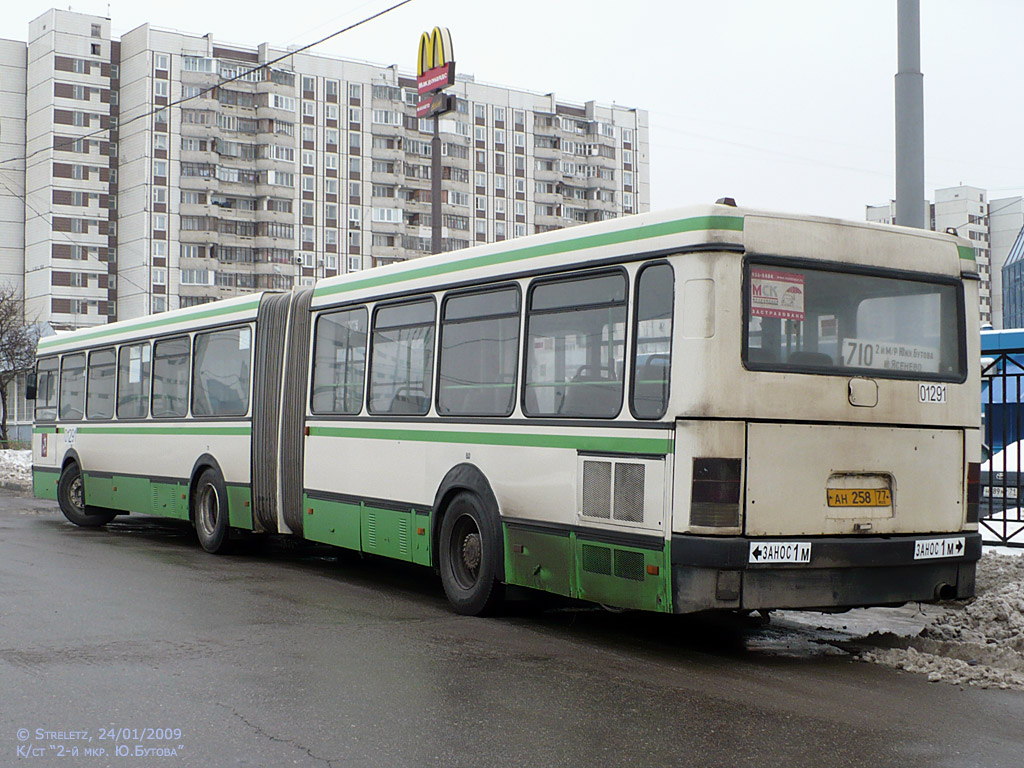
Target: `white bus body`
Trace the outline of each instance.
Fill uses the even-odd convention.
[[[96,525],[130,510],[195,520],[206,549],[220,550],[230,528],[287,533],[438,568],[455,609],[478,614],[493,607],[503,585],[516,585],[622,607],[666,611],[852,607],[972,595],[980,542],[977,527],[980,398],[977,313],[977,270],[968,243],[949,236],[870,224],[772,214],[718,205],[636,216],[449,253],[323,281],[312,290],[260,295],[49,338],[40,343],[40,388],[49,369],[69,361],[65,382],[76,404],[78,353],[185,338],[192,347],[192,370],[184,390],[176,367],[163,365],[171,379],[181,417],[39,418],[33,440],[36,495],[53,498],[80,473],[79,496],[60,499],[74,521]],[[227,376],[205,357],[197,364],[198,337],[219,328],[251,328],[249,394],[244,417],[197,413],[196,397]],[[46,407],[63,408],[62,393],[46,390]],[[231,368],[244,353],[231,347]],[[118,373],[128,382],[131,360]]]

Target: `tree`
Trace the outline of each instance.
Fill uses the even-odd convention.
[[[8,404],[8,390],[10,383],[20,375],[32,369],[34,365],[38,336],[36,330],[26,324],[24,299],[12,285],[2,285],[0,289],[0,448],[10,448],[10,443],[7,424],[9,411]]]

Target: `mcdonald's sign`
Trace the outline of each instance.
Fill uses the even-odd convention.
[[[440,90],[454,83],[455,73],[453,50],[450,33],[447,28],[435,27],[431,33],[424,32],[420,37],[418,56],[418,92],[420,96]]]

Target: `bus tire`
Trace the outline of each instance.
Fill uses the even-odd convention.
[[[71,461],[64,467],[59,478],[57,498],[60,509],[66,518],[75,525],[82,527],[100,527],[106,525],[115,517],[117,513],[107,511],[88,513],[84,496],[84,483],[79,465],[75,461]]]
[[[457,614],[478,616],[494,613],[501,604],[504,594],[503,585],[497,580],[498,568],[503,550],[497,514],[488,509],[476,494],[464,491],[456,494],[448,504],[442,521],[439,542],[440,575],[446,596]]]
[[[215,468],[208,467],[203,470],[198,479],[192,495],[193,503],[193,520],[199,542],[205,551],[214,554],[225,554],[229,546],[229,512],[226,486],[219,472]]]

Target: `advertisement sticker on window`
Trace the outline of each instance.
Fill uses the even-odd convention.
[[[800,321],[804,321],[804,275],[761,269],[751,269],[751,279],[750,314],[754,317],[777,318]]]

